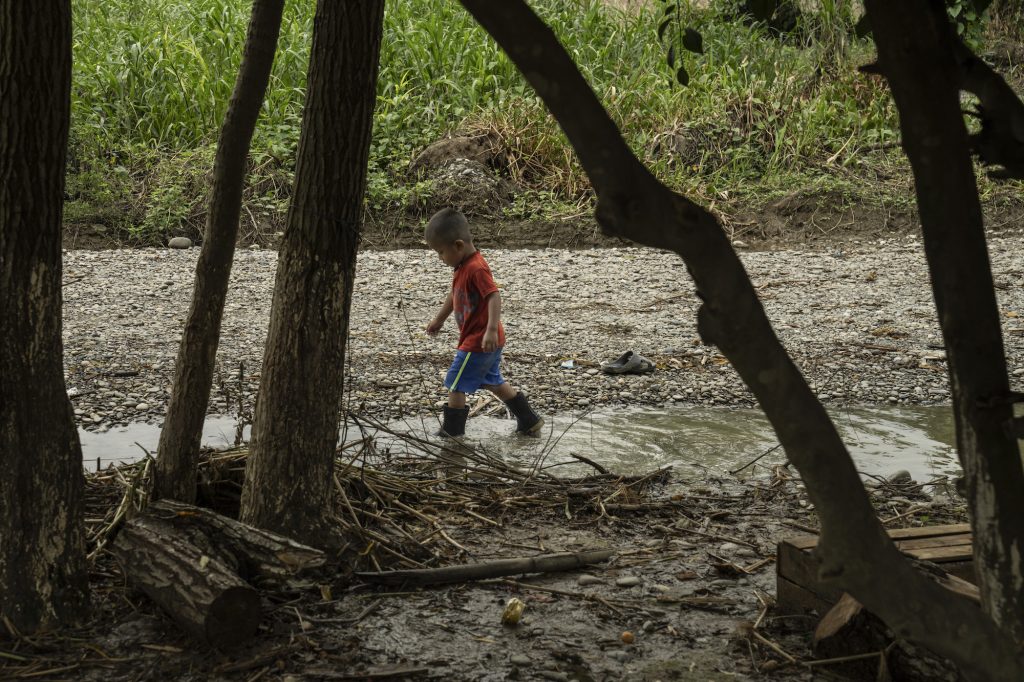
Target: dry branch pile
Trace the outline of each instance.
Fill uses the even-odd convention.
[[[461,444],[400,433],[382,423],[361,419],[362,437],[339,446],[334,470],[335,508],[330,512],[343,536],[351,539],[353,567],[375,570],[430,567],[466,551],[448,532],[452,527],[478,525],[499,526],[516,513],[550,507],[570,516],[580,512],[602,515],[619,509],[642,510],[645,505],[665,505],[650,499],[650,490],[668,479],[669,469],[660,469],[647,475],[627,477],[604,472],[571,478],[558,477],[540,467],[548,453],[543,451],[536,462],[524,468]],[[105,547],[126,518],[146,507],[153,463],[149,459],[87,476],[87,519],[90,550],[93,556]],[[225,451],[204,453],[200,464],[198,504],[230,517],[237,517],[248,449],[243,447]]]

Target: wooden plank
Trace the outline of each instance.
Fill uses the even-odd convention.
[[[968,581],[974,577],[970,528],[968,524],[950,524],[950,525],[897,529],[889,532],[897,547],[906,554],[915,558],[943,564],[951,575],[940,581],[953,591],[977,601],[977,588]],[[840,599],[842,592],[822,585],[817,578],[818,564],[812,554],[820,537],[816,535],[805,535],[779,541],[777,552],[777,584],[779,605],[784,611],[797,612],[813,609],[823,613]]]
[[[915,558],[938,563],[960,561],[969,561],[972,557],[971,546],[956,546],[954,547],[943,547],[914,550],[907,553]]]
[[[915,538],[920,538],[971,532],[970,525],[966,524],[960,524],[929,526],[914,528],[906,528],[889,530],[888,534],[892,539]]]
[[[958,534],[954,535],[924,538],[918,538],[906,540],[896,540],[896,547],[905,553],[911,550],[940,547],[963,546],[963,545],[970,546],[972,542],[972,536],[969,534]]]
[[[911,528],[892,529],[888,531],[888,535],[894,540],[915,540],[945,536],[953,536],[971,533],[970,524],[952,524]],[[804,535],[786,539],[785,541],[800,549],[810,549],[816,546],[819,539],[819,535]]]
[[[781,615],[803,614],[812,611],[822,614],[827,612],[831,607],[831,603],[823,599],[815,593],[779,575],[777,579],[777,600],[775,612]]]

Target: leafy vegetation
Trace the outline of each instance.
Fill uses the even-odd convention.
[[[799,41],[781,41],[762,26],[743,24],[723,5],[700,10],[679,2],[680,21],[700,33],[702,53],[688,71],[688,87],[670,86],[680,65],[670,71],[657,32],[663,15],[660,3],[626,12],[597,0],[536,0],[532,4],[560,36],[634,148],[671,185],[727,211],[745,202],[759,204],[800,187],[832,192],[836,195],[898,201],[906,199],[909,185],[897,151],[896,114],[882,82],[857,73],[856,66],[870,60],[869,46],[855,38],[849,3],[826,1],[808,15]],[[206,173],[239,64],[250,4],[241,0],[108,0],[75,3],[75,58],[68,219],[110,226],[140,242],[154,242],[173,234],[197,235],[203,224]],[[413,0],[388,4],[367,201],[371,217],[401,225],[419,224],[416,197],[430,191],[429,182],[410,178],[406,169],[419,149],[451,132],[492,132],[502,140],[510,155],[509,173],[522,192],[505,211],[512,219],[576,213],[589,201],[588,184],[564,137],[507,58],[458,5],[448,0]],[[253,145],[252,175],[245,199],[242,234],[250,238],[279,229],[287,206],[294,154],[297,146],[314,3],[288,3],[267,100]]]

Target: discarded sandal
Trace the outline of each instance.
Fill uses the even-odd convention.
[[[639,361],[639,366],[632,372],[636,374],[644,374],[652,372],[655,370],[655,366],[653,362],[645,357],[641,356],[636,356]]]
[[[637,356],[631,349],[613,361],[601,364],[601,370],[607,374],[620,374],[633,373],[640,365],[640,356]]]
[[[645,374],[654,371],[655,367],[654,363],[648,359],[635,353],[630,350],[612,362],[604,363],[601,366],[602,371],[607,374]]]

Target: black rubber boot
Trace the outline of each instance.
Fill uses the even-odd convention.
[[[521,434],[531,436],[539,436],[539,434],[544,422],[542,418],[534,412],[529,403],[525,394],[520,391],[511,399],[505,403],[517,421],[517,426],[516,431]]]
[[[453,408],[449,406],[445,406],[443,410],[443,425],[436,435],[443,437],[456,438],[462,437],[465,433],[466,422],[469,414],[469,407],[457,408]]]

